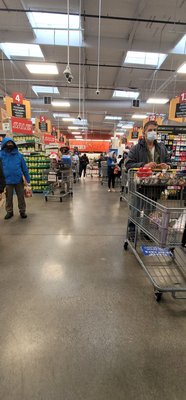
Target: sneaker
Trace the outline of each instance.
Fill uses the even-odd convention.
[[[20,213],[20,215],[22,219],[26,219],[27,218],[27,214],[25,213]]]
[[[112,189],[112,192],[115,192],[115,189]]]
[[[6,220],[7,220],[13,217],[13,216],[14,215],[12,211],[11,213],[7,213],[4,218]]]
[[[111,189],[108,189],[108,192],[111,192]]]

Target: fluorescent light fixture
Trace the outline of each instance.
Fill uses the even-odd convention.
[[[70,102],[67,101],[53,100],[52,103],[51,103],[53,107],[70,107]]]
[[[180,39],[182,40],[179,40],[175,47],[172,49],[171,53],[176,54],[181,54],[185,55],[185,48],[186,38],[186,34]]]
[[[33,29],[36,36],[38,43],[43,44],[54,45],[54,37],[55,39],[55,45],[59,45],[66,46],[68,45],[68,14],[57,14],[53,15],[53,14],[49,12],[44,14],[44,16],[41,12],[37,12],[31,13],[32,12],[28,13],[27,12],[27,16]],[[82,46],[81,21],[79,15],[70,14],[69,19],[69,42],[70,46]]]
[[[82,139],[82,136],[75,136],[76,139]]]
[[[132,117],[132,119],[139,119],[143,120],[143,119],[147,118],[147,115],[145,114],[133,114]]]
[[[0,47],[7,57],[7,58],[20,57],[27,58],[25,57],[32,58],[44,58],[43,54],[39,45],[34,44],[16,43],[2,43],[1,42]]]
[[[119,120],[117,121],[122,120],[122,117],[117,116],[113,116],[107,115],[109,116],[105,116],[105,120],[117,120],[115,121]]]
[[[58,94],[59,94],[59,91],[57,87],[41,86],[32,86],[32,90],[34,91],[36,95],[40,93]]]
[[[125,91],[119,90],[115,90],[113,94],[113,97],[126,98],[133,99],[137,99],[139,95],[139,92],[131,91]]]
[[[62,117],[66,118],[69,118],[71,116],[69,114],[61,113],[53,113],[54,118],[64,118]]]
[[[65,122],[71,122],[75,121],[75,118],[67,117],[65,117],[61,119]]]
[[[87,119],[83,119],[79,120],[80,119],[75,119],[74,122],[74,124],[79,125],[85,125],[83,126],[87,125]]]
[[[165,98],[149,98],[147,101],[148,104],[165,104],[169,102],[169,99]]]
[[[125,135],[124,134],[124,132],[116,132],[116,135],[121,136]]]
[[[134,124],[125,124],[127,125],[123,125],[122,128],[125,129],[132,129],[133,125]]]
[[[177,73],[184,74],[186,73],[186,63],[183,64],[178,68]]]
[[[155,66],[159,68],[164,61],[167,56],[167,54],[157,53],[147,52],[129,51],[128,50],[124,63],[135,64],[144,65]]]
[[[37,74],[53,75],[57,75],[58,73],[58,69],[56,64],[42,63],[29,63],[25,64],[30,73]]]
[[[82,133],[78,131],[74,132],[69,133],[72,135],[80,135]]]
[[[68,126],[68,129],[71,130],[77,130],[82,128],[78,126],[77,126]]]

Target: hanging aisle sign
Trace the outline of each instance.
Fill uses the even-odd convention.
[[[13,92],[12,96],[13,102],[13,103],[18,104],[23,104],[23,94],[19,92]]]
[[[46,120],[47,122],[47,118],[43,115],[41,115],[40,118],[39,124],[39,128],[41,131],[42,132],[47,132],[48,130],[48,126]]]
[[[4,99],[5,104],[7,113],[9,117],[25,118],[30,119],[31,117],[31,112],[30,101],[26,100],[23,98],[23,94],[18,92],[14,92],[12,95],[12,97],[6,96]]]
[[[186,94],[184,91],[180,96],[179,101],[180,102],[176,104],[175,117],[177,118],[181,118],[186,117]]]

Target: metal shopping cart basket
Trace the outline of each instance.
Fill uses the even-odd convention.
[[[61,161],[57,162],[53,160],[51,163],[51,167],[49,172],[48,175],[48,182],[49,188],[47,192],[45,192],[45,201],[48,201],[49,198],[55,199],[59,199],[61,203],[62,202],[64,197],[69,196],[73,196],[73,176],[71,167],[63,164]]]
[[[128,191],[128,176],[125,166],[122,166],[121,173],[121,188],[120,197],[120,201],[126,200],[126,196]]]
[[[186,188],[186,175],[178,171],[161,172],[157,171],[145,176],[140,175],[139,171],[131,170],[128,173],[128,193],[125,197],[128,203],[128,207],[129,213],[126,239],[124,243],[124,249],[127,250],[129,246],[146,273],[154,288],[156,300],[160,301],[163,293],[170,292],[174,298],[186,298],[184,292],[186,292],[186,254],[181,246],[183,234],[186,224],[186,210],[185,206]]]

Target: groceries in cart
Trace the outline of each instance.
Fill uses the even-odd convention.
[[[144,185],[155,185],[164,184],[172,186],[176,185],[177,186],[186,186],[186,172],[184,171],[171,170],[171,171],[164,170],[160,171],[153,171],[149,168],[143,167],[136,172],[136,183]]]

